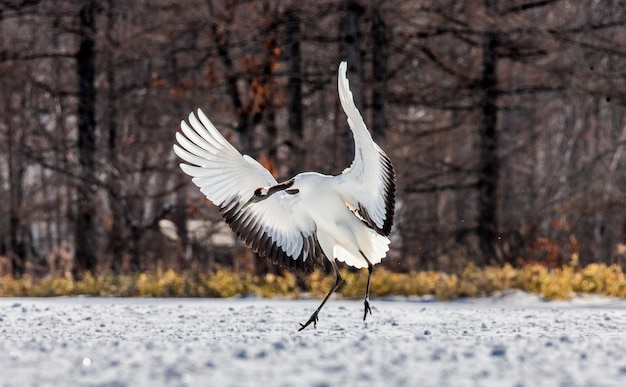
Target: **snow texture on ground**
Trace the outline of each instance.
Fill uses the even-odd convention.
[[[363,323],[363,301],[331,300],[322,311],[317,328],[298,332],[299,323],[306,321],[319,300],[220,299],[130,299],[106,298],[0,299],[0,386],[364,386],[626,386],[626,301],[597,298],[555,303],[543,303],[534,296],[516,292],[483,299],[444,303],[404,299],[372,300],[373,314]]]

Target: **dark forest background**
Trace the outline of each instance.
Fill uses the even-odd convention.
[[[396,166],[398,193],[392,248],[384,265],[393,270],[456,270],[472,261],[479,265],[538,262],[551,266],[600,262],[625,264],[626,243],[626,2],[607,0],[526,0],[314,1],[160,0],[140,1],[0,0],[0,269],[19,275],[139,272],[159,268],[208,272],[219,267],[258,272],[276,270],[235,241],[214,208],[180,171],[171,147],[180,122],[193,110],[201,107],[231,142],[283,179],[306,169],[339,174],[353,159],[352,139],[337,97],[336,71],[340,60],[348,60],[351,85],[367,125]]]

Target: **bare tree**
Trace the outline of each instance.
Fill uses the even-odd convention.
[[[471,260],[482,264],[538,260],[557,265],[579,255],[581,264],[593,261],[619,262],[626,221],[623,196],[626,94],[624,8],[617,2],[559,0],[500,2],[488,0],[360,1],[356,0],[298,3],[275,0],[235,1],[201,0],[137,2],[40,0],[25,2],[0,2],[0,158],[0,254],[13,258],[14,275],[45,272],[45,258],[62,246],[75,245],[75,271],[139,271],[158,267],[191,268],[211,248],[195,249],[193,259],[185,255],[188,220],[217,219],[218,213],[180,172],[170,146],[180,120],[197,107],[203,108],[231,142],[266,165],[279,178],[309,169],[338,174],[351,160],[353,143],[336,95],[336,68],[340,60],[348,59],[356,100],[368,125],[394,163],[398,177],[398,208],[388,266],[400,270],[431,268],[455,270]],[[165,240],[156,226],[165,215],[177,225],[177,243]],[[232,266],[245,260],[233,249]],[[257,270],[274,270],[257,264]],[[548,253],[545,246],[559,246]]]
[[[77,67],[78,97],[78,138],[77,147],[81,181],[77,187],[76,242],[76,254],[77,270],[81,273],[87,271],[95,272],[98,251],[97,240],[96,216],[97,212],[95,183],[96,179],[96,124],[95,113],[96,109],[95,66],[96,7],[96,1],[86,1],[82,6],[79,12],[79,48],[76,55]]]

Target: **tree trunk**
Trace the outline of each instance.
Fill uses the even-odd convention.
[[[21,212],[24,190],[23,180],[25,172],[25,164],[18,158],[19,150],[14,148],[18,143],[18,136],[14,131],[14,123],[9,121],[7,127],[7,158],[9,201],[9,225],[7,247],[10,254],[12,266],[12,276],[19,277],[25,273],[26,261],[26,247],[22,237]],[[11,112],[11,105],[7,102],[6,110]],[[0,23],[3,19],[3,14],[0,8]],[[20,144],[24,135],[20,135]],[[4,43],[0,35],[0,43]]]
[[[303,137],[302,85],[301,62],[301,51],[300,46],[301,36],[300,25],[301,21],[297,11],[291,8],[286,11],[286,40],[287,66],[288,78],[287,91],[289,96],[288,103],[288,125],[290,136],[294,136],[296,144],[300,144]],[[302,165],[302,152],[293,151],[293,144],[289,149],[289,155],[285,157],[289,162],[289,170],[284,173],[286,175],[291,175]]]
[[[496,130],[498,109],[497,104],[497,55],[496,50],[498,43],[495,33],[489,31],[484,34],[483,40],[482,77],[480,81],[480,88],[481,98],[480,102],[481,118],[479,129],[480,142],[479,169],[478,173],[477,188],[479,192],[478,199],[478,215],[477,230],[482,256],[479,263],[486,264],[495,259],[495,247],[497,231],[498,194],[497,192],[499,172],[499,162],[497,154],[498,144],[498,135]]]
[[[141,227],[134,224],[130,226],[130,239],[132,248],[131,251],[130,264],[132,273],[138,273],[142,271],[141,248],[141,242],[143,233]]]
[[[108,86],[107,100],[108,130],[108,199],[111,210],[111,224],[109,234],[109,241],[107,249],[111,258],[111,268],[114,273],[119,274],[122,272],[123,262],[123,254],[125,249],[124,236],[124,216],[122,199],[120,193],[122,189],[120,186],[118,144],[118,114],[115,69],[113,52],[111,50],[108,54],[106,74]],[[108,0],[107,5],[106,16],[107,24],[106,28],[108,33],[113,33],[115,29],[115,5],[113,0]]]
[[[387,29],[379,6],[372,8],[372,26],[373,56],[373,78],[374,82],[372,96],[372,131],[374,139],[382,146],[384,143],[387,120],[385,108],[387,77],[388,44],[387,35]]]
[[[365,117],[362,88],[363,70],[363,60],[360,47],[361,34],[360,29],[361,19],[365,12],[364,8],[357,0],[346,0],[345,3],[346,10],[342,25],[343,31],[343,51],[345,55],[344,59],[348,62],[347,76],[350,81],[350,87],[356,107],[360,110],[361,114]],[[342,144],[337,160],[340,166],[347,166],[353,161],[353,137],[351,132],[346,125],[338,134],[341,140],[337,144]],[[345,123],[345,119],[340,120]]]
[[[179,250],[180,254],[178,258],[179,266],[180,268],[184,269],[188,268],[191,262],[189,260],[193,258],[192,254],[186,254],[192,251],[189,239],[189,231],[187,228],[188,217],[187,210],[187,194],[185,188],[177,192],[176,196],[175,211],[173,211],[171,218],[177,227],[177,235],[180,241]],[[180,182],[181,186],[184,178],[180,173],[177,178]]]
[[[87,1],[82,7],[79,14],[80,30],[80,46],[76,55],[78,83],[78,151],[81,179],[77,188],[78,195],[76,221],[76,276],[88,271],[93,272],[96,267],[96,259],[97,243],[95,221],[96,207],[95,176],[95,154],[96,150],[95,135],[95,105],[96,94],[94,81],[95,75],[95,35],[96,31],[95,20],[95,1]]]
[[[9,124],[9,143],[8,166],[10,198],[9,209],[9,249],[12,263],[13,277],[19,277],[25,274],[26,260],[26,246],[23,239],[21,220],[21,210],[23,198],[23,180],[25,169],[23,163],[14,161],[15,152],[12,148],[14,139],[12,135],[11,124]]]
[[[346,14],[343,23],[343,43],[345,55],[345,59],[348,63],[348,72],[353,74],[350,80],[351,88],[356,106],[360,109],[363,109],[363,95],[361,91],[361,86],[363,75],[363,60],[360,47],[361,34],[360,29],[361,19],[365,12],[364,7],[355,0],[346,0]]]

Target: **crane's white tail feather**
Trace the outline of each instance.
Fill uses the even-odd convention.
[[[366,229],[367,235],[362,235],[359,239],[359,246],[363,254],[369,261],[373,265],[380,263],[389,249],[390,240],[387,238],[370,229]],[[364,268],[368,266],[367,262],[363,257],[359,251],[351,251],[340,245],[335,245],[333,251],[334,257],[338,260],[356,268]]]
[[[367,262],[358,254],[357,256],[351,253],[342,246],[340,245],[335,245],[333,249],[333,254],[335,258],[339,261],[343,262],[350,266],[357,268],[362,268],[367,267]]]
[[[386,237],[379,234],[375,231],[370,229],[366,229],[370,235],[370,243],[371,241],[370,249],[366,249],[363,252],[372,264],[376,264],[380,263],[385,256],[389,249],[390,240]]]

